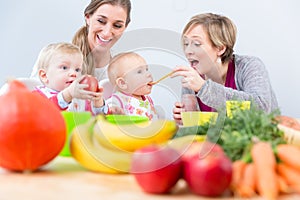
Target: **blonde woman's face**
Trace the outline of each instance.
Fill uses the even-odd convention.
[[[115,6],[108,4],[104,4],[97,9],[94,14],[86,17],[86,22],[88,26],[88,40],[90,48],[93,50],[97,47],[97,50],[104,51],[109,50],[116,43],[123,33],[126,27],[127,11],[122,7],[117,5]]]
[[[215,66],[217,58],[218,58],[218,49],[212,45],[211,41],[210,41],[206,31],[203,29],[202,25],[195,25],[190,28],[183,36],[183,46],[186,57],[190,63],[191,67],[193,67],[200,74],[205,74],[210,71],[212,66]]]

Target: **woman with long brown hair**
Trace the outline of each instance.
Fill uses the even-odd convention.
[[[73,38],[72,43],[78,46],[81,50],[84,55],[84,73],[90,74],[96,76],[99,81],[105,78],[107,78],[107,74],[106,70],[110,60],[111,60],[112,56],[110,51],[112,47],[119,39],[122,35],[128,25],[130,21],[131,4],[130,0],[91,0],[90,4],[86,8],[84,11],[84,15],[86,24],[77,31]]]

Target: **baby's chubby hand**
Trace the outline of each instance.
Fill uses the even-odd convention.
[[[85,77],[86,76],[82,76],[77,79],[73,80],[73,82],[66,88],[62,91],[63,96],[66,102],[71,102],[73,98],[84,99],[91,99],[95,96],[94,92],[86,90],[86,89],[89,85],[81,82]]]
[[[93,96],[91,100],[93,100],[93,102],[94,106],[98,108],[103,106],[104,104],[103,94],[104,88],[102,86],[98,86],[97,92],[93,92]]]

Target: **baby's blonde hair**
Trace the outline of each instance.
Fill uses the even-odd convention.
[[[58,43],[53,43],[48,45],[41,50],[39,54],[36,62],[33,68],[38,70],[41,69],[47,69],[51,62],[54,56],[58,54],[78,54],[82,55],[82,53],[80,49],[76,46],[70,43],[65,42],[62,42]]]
[[[125,59],[137,58],[141,58],[142,57],[138,54],[134,52],[123,52],[125,53],[120,53],[113,57],[110,62],[108,66],[108,77],[111,83],[111,84],[115,86],[115,82],[118,77],[125,75],[123,74],[122,74],[124,70],[120,69],[123,67],[121,63],[125,61]]]

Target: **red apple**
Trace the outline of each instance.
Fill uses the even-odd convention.
[[[191,153],[185,156],[183,160],[183,176],[187,183],[191,191],[199,195],[213,197],[220,196],[229,187],[232,177],[232,164],[229,158],[225,154],[222,149],[219,145],[207,142],[200,144],[193,144],[201,147],[200,151],[196,152],[192,155]]]
[[[145,192],[157,194],[168,193],[181,177],[181,173],[182,167],[179,153],[174,149],[169,147],[147,146],[149,147],[144,147],[138,150],[133,153],[131,169],[130,171],[134,176],[137,182],[140,186]]]
[[[80,82],[82,84],[86,84],[89,86],[85,88],[85,90],[94,91],[92,92],[97,92],[98,90],[98,80],[94,77],[90,75],[86,75]]]
[[[203,156],[203,154],[206,154],[212,151],[214,152],[218,152],[224,154],[225,154],[221,146],[215,144],[210,142],[204,142],[194,141],[189,145],[185,147],[185,148],[181,150],[182,156],[182,161],[185,162],[185,161],[190,159],[190,158],[200,154]]]

